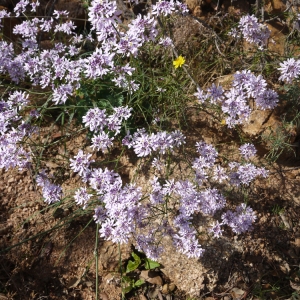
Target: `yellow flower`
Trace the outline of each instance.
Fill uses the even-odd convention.
[[[179,66],[180,68],[185,62],[185,60],[183,56],[182,58],[181,54],[177,59],[173,61],[173,64],[176,70]]]

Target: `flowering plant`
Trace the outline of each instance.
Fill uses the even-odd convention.
[[[233,161],[223,161],[216,148],[199,137],[193,151],[197,153],[192,159],[185,148],[188,139],[186,134],[174,120],[174,115],[185,114],[186,102],[178,106],[178,98],[188,94],[188,84],[181,89],[179,82],[184,82],[179,72],[172,72],[171,53],[176,48],[174,42],[159,26],[159,17],[166,19],[173,14],[185,14],[188,8],[179,1],[158,1],[147,14],[136,16],[125,29],[116,1],[91,1],[88,11],[91,33],[80,33],[65,11],[55,11],[51,18],[28,18],[14,27],[13,33],[21,38],[20,51],[15,51],[13,43],[1,39],[0,74],[10,81],[11,89],[5,93],[0,103],[0,167],[6,169],[14,167],[36,170],[35,180],[47,205],[59,204],[67,195],[57,179],[41,167],[41,157],[46,145],[35,151],[25,142],[37,136],[44,117],[52,111],[59,112],[57,117],[54,112],[50,115],[65,126],[66,118],[70,125],[74,117],[79,124],[79,132],[86,134],[88,146],[77,150],[75,154],[64,158],[69,170],[77,174],[81,184],[72,195],[75,204],[92,214],[101,237],[116,243],[134,243],[135,247],[152,259],[158,259],[164,250],[162,240],[166,237],[170,238],[176,250],[192,258],[200,258],[205,250],[198,239],[199,233],[196,220],[200,218],[207,221],[206,231],[210,237],[219,238],[228,226],[237,235],[251,229],[256,217],[254,210],[245,203],[240,203],[232,210],[226,210],[227,200],[223,194],[223,190],[245,188],[258,178],[267,178],[268,172],[265,168],[256,166],[252,160],[256,155],[255,145],[247,143],[239,147],[240,157]],[[216,107],[225,119],[225,125],[231,129],[248,121],[253,109],[273,110],[279,102],[279,95],[261,74],[246,69],[234,72],[229,89],[214,82],[202,88],[197,83],[195,95],[201,108],[207,106]],[[269,29],[252,16],[243,16],[237,27],[246,39],[264,49],[270,36]],[[133,157],[137,163],[135,176],[126,181],[117,167],[121,156],[111,159],[116,149]],[[299,76],[299,62],[294,59],[289,59],[280,64],[281,80],[291,82]],[[177,165],[175,156],[185,153],[190,170],[178,176],[174,175]],[[25,91],[18,88],[26,81],[47,96],[35,104],[31,90]],[[30,4],[33,12],[38,6],[38,2],[21,1],[15,8],[15,16],[25,15]],[[42,32],[54,36],[50,49],[41,48],[38,37]],[[150,169],[146,185],[142,186],[138,176],[145,165]],[[162,63],[148,54],[157,51],[162,51],[169,64]],[[182,67],[189,59],[180,55],[172,62],[175,69]],[[167,67],[166,75],[162,76],[157,69]],[[7,12],[2,12],[0,20],[10,16]],[[69,37],[65,40],[59,40],[60,36]],[[90,51],[82,51],[89,45]],[[149,65],[144,73],[143,65]],[[117,163],[111,168],[112,161]],[[171,128],[171,120],[175,128]],[[157,63],[160,67],[153,67]]]

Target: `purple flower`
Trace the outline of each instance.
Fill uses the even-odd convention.
[[[258,19],[254,16],[247,15],[242,17],[241,16],[238,27],[247,41],[251,43],[253,43],[261,47],[266,45],[268,40],[270,36],[270,31],[266,25],[261,25],[263,24],[258,23]]]
[[[106,213],[106,209],[101,206],[99,206],[95,208],[95,213],[93,217],[95,221],[95,223],[97,223],[102,224],[105,220],[107,217]]]
[[[58,88],[53,88],[53,96],[52,101],[56,104],[64,104],[67,100],[69,95],[72,95],[74,87],[70,84],[62,84],[57,87]]]
[[[186,138],[183,133],[178,130],[176,130],[170,133],[174,148],[175,147],[179,147],[184,144],[185,144],[185,140]]]
[[[144,157],[149,155],[152,151],[152,141],[149,135],[144,132],[138,131],[134,137],[133,146],[133,148],[138,157]]]
[[[34,39],[36,36],[38,32],[38,27],[39,19],[35,18],[29,21],[23,21],[21,24],[17,25],[14,26],[13,33],[17,35],[18,34],[19,34],[24,38],[26,37]]]
[[[6,11],[7,10],[3,9],[0,11],[0,29],[3,28],[2,21],[3,18],[7,18],[11,16],[11,13]]]
[[[154,158],[152,162],[152,166],[158,171],[161,171],[164,165],[164,163],[158,159],[156,158]]]
[[[76,28],[76,27],[72,21],[67,21],[67,22],[59,24],[56,25],[54,29],[55,34],[56,33],[59,32],[63,32],[69,35],[71,35]]]
[[[212,228],[209,229],[209,232],[212,233],[215,238],[218,238],[223,235],[222,234],[223,231],[221,227],[222,223],[220,223],[217,221],[213,224]]]
[[[97,48],[92,54],[90,57],[85,60],[84,72],[87,77],[96,79],[94,78],[100,77],[100,78],[104,75],[109,73],[110,69],[109,68],[113,67],[113,62],[114,54],[108,52],[100,48]]]
[[[174,45],[172,39],[168,37],[164,38],[160,38],[159,43],[161,45],[164,47],[170,47],[174,48]]]
[[[51,204],[60,201],[60,200],[62,196],[62,190],[60,186],[53,184],[50,182],[44,170],[42,170],[41,173],[38,174],[36,178],[37,185],[41,187],[42,187],[42,192],[45,202],[50,205]]]
[[[245,82],[244,87],[246,88],[247,96],[249,97],[256,98],[263,93],[266,89],[267,83],[260,74],[256,77],[257,76],[252,76],[247,80],[249,81]]]
[[[102,193],[107,193],[110,191],[117,191],[121,188],[122,184],[122,180],[118,174],[105,168],[105,170],[100,169],[102,168],[97,168],[92,171],[89,180],[89,182],[92,188],[96,190],[99,195],[104,194]]]
[[[29,5],[29,1],[27,0],[22,0],[20,1],[16,4],[14,8],[14,12],[16,13],[16,17],[19,17],[21,13],[22,15],[26,10],[27,5]]]
[[[189,258],[199,258],[203,255],[204,251],[196,237],[194,232],[183,233],[179,232],[179,234],[174,234],[173,237],[173,243],[176,249],[184,254]]]
[[[221,183],[229,177],[226,174],[225,169],[218,165],[214,167],[213,174],[213,180],[217,181],[217,182]]]
[[[207,100],[208,99],[208,95],[204,93],[205,92],[198,87],[197,88],[197,93],[194,94],[194,95],[200,103],[204,103],[206,99]]]
[[[174,0],[166,1],[160,0],[158,1],[157,1],[155,5],[152,6],[152,14],[155,15],[162,15],[167,16],[171,14],[177,10],[175,5]]]
[[[124,55],[128,57],[132,54],[135,58],[136,57],[138,53],[138,49],[142,46],[142,39],[135,35],[135,36],[127,34],[123,34],[119,41],[116,45],[116,52],[123,55],[124,57]]]
[[[248,160],[252,157],[255,156],[257,151],[254,145],[252,144],[247,143],[243,145],[239,148],[239,149],[242,156],[247,160]]]
[[[199,244],[199,242],[195,235],[196,233],[195,229],[194,229],[188,225],[190,225],[190,218],[183,215],[178,215],[174,220],[174,226],[178,227],[179,229],[178,233],[177,234],[173,234],[173,243],[176,249],[186,255],[190,258],[199,258],[203,255],[204,251]]]
[[[211,87],[207,89],[208,95],[207,93],[206,97],[210,98],[210,102],[213,104],[215,104],[219,101],[222,101],[224,97],[223,94],[224,91],[223,90],[222,86],[217,86],[213,83]]]
[[[107,122],[108,122],[107,126],[110,131],[115,131],[115,135],[117,135],[120,131],[123,120],[127,120],[131,115],[131,110],[133,109],[127,107],[120,107],[114,108],[114,113],[108,117]]]
[[[278,102],[279,102],[277,92],[274,91],[270,89],[267,89],[262,92],[264,93],[259,94],[255,100],[255,102],[258,107],[259,108],[263,110],[270,109],[272,109],[276,107]]]
[[[71,169],[75,172],[78,172],[80,176],[85,176],[86,172],[87,173],[90,163],[94,161],[93,160],[91,161],[89,160],[92,155],[93,154],[84,154],[82,150],[79,150],[78,154],[73,158],[75,159],[70,159],[70,165]]]
[[[112,141],[113,141],[114,137],[110,138],[108,134],[104,132],[101,132],[100,134],[93,136],[92,141],[92,145],[91,147],[94,151],[96,148],[98,152],[100,150],[105,151],[113,145]]]
[[[149,198],[152,204],[162,204],[164,201],[165,192],[164,191],[156,176],[154,176],[154,177],[150,182],[152,190],[150,194],[149,193]]]
[[[144,252],[146,255],[148,257],[153,260],[157,260],[159,258],[163,251],[163,248],[160,246],[158,246],[156,241],[155,240],[154,236],[154,232],[150,232],[149,234],[141,234],[136,237],[136,241],[137,249],[140,251]]]
[[[222,107],[222,111],[229,115],[226,119],[226,124],[227,124],[229,128],[231,128],[238,124],[240,124],[247,120],[248,120],[249,116],[250,116],[251,110],[247,103],[246,98],[246,96],[242,90],[233,87],[229,91],[225,93],[226,99],[223,100]]]
[[[245,164],[243,165],[239,165],[238,163],[234,166],[232,166],[232,169],[236,168],[238,169],[234,172],[230,174],[230,182],[235,185],[239,186],[240,184],[249,185],[257,176],[261,176],[266,177],[267,173],[265,169],[263,168],[258,168],[254,165],[250,163]]]
[[[84,116],[83,117],[83,123],[85,123],[85,127],[89,127],[90,131],[92,131],[101,132],[106,124],[107,126],[107,121],[106,110],[100,110],[100,109],[96,107],[97,108],[89,109],[86,115]]]
[[[281,77],[280,75],[279,80],[286,81],[287,83],[291,83],[293,79],[299,77],[300,73],[300,60],[295,60],[294,58],[290,58],[282,63],[280,63],[280,67],[278,68],[281,72]]]
[[[249,207],[248,207],[243,203],[237,207],[235,212],[229,211],[228,211],[222,215],[222,224],[230,226],[235,233],[239,234],[251,229],[252,225],[256,218],[254,211]]]
[[[185,181],[180,181],[176,182],[175,187],[175,193],[179,195],[180,197],[179,216],[181,217],[178,217],[174,224],[175,226],[175,223],[180,221],[181,222],[183,221],[185,217],[187,217],[187,221],[191,215],[195,212],[199,211],[200,207],[199,205],[200,195],[193,184],[189,181],[187,180]]]
[[[69,14],[69,12],[65,10],[66,11],[62,11],[54,10],[53,15],[56,19],[59,19],[61,17],[67,17]]]
[[[149,41],[154,41],[156,37],[158,32],[156,28],[156,21],[153,17],[152,19],[149,13],[147,16],[143,16],[139,14],[135,19],[133,19],[129,25],[129,29],[127,32],[128,35],[133,36],[139,37],[139,38],[142,42],[143,43]]]
[[[226,202],[226,199],[222,196],[224,195],[220,194],[218,190],[214,188],[215,189],[207,189],[201,192],[200,196],[198,201],[201,207],[201,211],[205,214],[212,215],[214,215],[216,211],[221,209],[225,206]]]
[[[84,187],[80,187],[75,193],[74,197],[76,204],[83,206],[83,208],[84,210],[87,206],[87,204],[90,199],[92,195],[88,194],[86,188]]]
[[[40,29],[45,32],[49,32],[52,28],[53,24],[53,20],[52,18],[45,20],[47,19],[42,18],[40,21]]]
[[[204,160],[204,163],[208,165],[206,166],[211,166],[215,163],[216,157],[217,159],[218,154],[214,147],[213,146],[208,144],[203,141],[196,143],[196,147],[197,151]]]
[[[32,12],[36,12],[36,9],[39,5],[40,7],[40,2],[37,0],[35,2],[31,2],[31,4],[30,4],[32,8],[31,11]]]

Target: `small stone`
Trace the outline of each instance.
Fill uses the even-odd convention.
[[[241,299],[243,296],[245,292],[245,291],[242,290],[238,288],[233,288],[230,292],[234,300],[235,299]]]
[[[48,161],[47,163],[46,161],[46,166],[50,169],[54,169],[58,167],[58,164],[54,163],[55,162]]]
[[[172,292],[176,289],[176,285],[172,283],[170,284],[164,284],[161,290],[162,293],[164,294],[168,294]]]
[[[142,300],[147,300],[147,298],[145,296],[141,294],[140,296],[139,294],[139,299]]]
[[[175,291],[176,287],[177,286],[173,283],[171,283],[170,285],[169,283],[169,288],[170,292],[171,292]]]
[[[72,278],[69,283],[68,286],[68,288],[73,288],[77,287],[81,280],[80,278]]]
[[[158,276],[156,272],[149,270],[143,270],[139,276],[148,282],[152,284],[155,284],[159,286],[162,286],[163,282],[162,278],[159,276]]]
[[[106,293],[102,292],[104,293],[100,293],[100,299],[105,300],[109,300],[109,299]]]
[[[163,285],[161,292],[164,294],[168,294],[169,293],[169,289],[168,284],[164,284],[166,285]]]
[[[158,295],[159,289],[157,288],[151,288],[153,289],[149,289],[147,293],[148,298],[153,299],[155,299]]]
[[[14,182],[15,180],[15,178],[10,178],[10,180],[9,178],[7,182],[10,183]]]

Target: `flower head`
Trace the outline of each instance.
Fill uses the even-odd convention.
[[[185,60],[183,56],[182,58],[181,54],[177,59],[173,61],[173,64],[176,70],[179,66],[180,68],[185,62]]]

